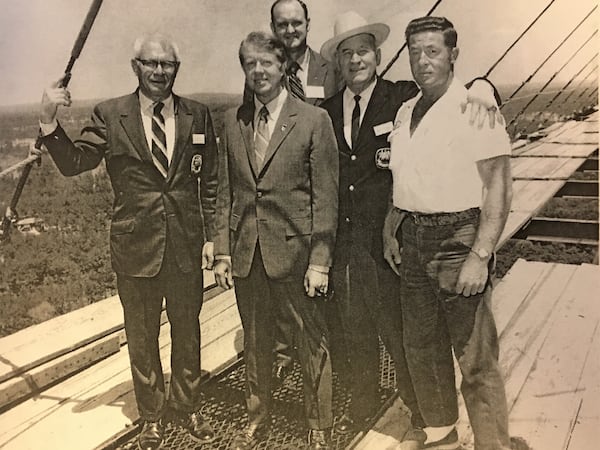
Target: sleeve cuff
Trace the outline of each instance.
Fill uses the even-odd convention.
[[[324,274],[328,274],[329,272],[329,267],[325,266],[318,265],[314,264],[309,264],[308,268],[311,270]]]
[[[46,136],[50,135],[54,133],[58,127],[58,123],[56,119],[55,119],[50,123],[45,123],[39,122],[41,133],[42,136]]]

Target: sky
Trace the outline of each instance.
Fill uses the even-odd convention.
[[[75,66],[69,87],[74,99],[101,99],[133,92],[137,83],[129,64],[134,39],[144,32],[159,31],[170,35],[179,43],[182,64],[174,89],[180,95],[201,92],[242,93],[243,76],[237,57],[238,44],[251,31],[268,29],[271,0],[104,0],[103,4],[85,47]],[[0,0],[0,105],[7,105],[38,102],[45,86],[61,76],[68,61],[73,44],[92,0]],[[451,19],[458,31],[460,54],[456,70],[459,79],[466,80],[485,73],[516,38],[547,5],[550,0],[444,0],[434,13]],[[431,0],[306,0],[311,18],[308,42],[316,51],[332,34],[336,14],[353,9],[370,21],[387,23],[393,31],[382,47],[382,70],[404,42],[404,28],[410,19],[424,15],[435,2]],[[492,73],[490,77],[495,84],[523,82],[596,4],[596,0],[557,0],[526,37]],[[532,80],[545,82],[590,35],[597,28],[598,16],[596,11]],[[567,81],[592,58],[599,47],[597,36],[558,74],[557,79]],[[393,80],[411,78],[405,53],[385,77]]]

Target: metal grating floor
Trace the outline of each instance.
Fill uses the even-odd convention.
[[[216,432],[217,437],[215,441],[209,444],[199,444],[188,437],[187,433],[173,421],[168,421],[165,427],[165,438],[161,450],[227,450],[231,440],[236,432],[246,424],[244,391],[245,367],[242,360],[231,368],[203,384],[204,406],[201,411],[205,418],[209,419]],[[255,448],[259,450],[296,450],[306,448],[306,428],[304,418],[301,372],[299,367],[296,363],[293,373],[286,380],[284,384],[273,392],[273,430],[265,441],[259,443]],[[381,408],[393,394],[395,387],[395,375],[393,362],[381,344],[380,373],[380,402]],[[333,399],[334,417],[339,418],[342,414],[345,406],[349,399],[349,395],[340,385],[338,376],[334,373],[334,384]],[[355,434],[340,435],[334,432],[332,438],[332,449],[339,450],[347,448],[355,438]],[[137,435],[128,434],[126,442],[116,442],[104,449],[125,450],[137,449]]]

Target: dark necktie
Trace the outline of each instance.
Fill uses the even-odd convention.
[[[164,106],[163,102],[158,102],[154,107],[153,111],[152,126],[152,149],[151,149],[153,161],[158,169],[165,178],[167,177],[168,169],[168,163],[166,143],[165,120],[161,113]]]
[[[290,63],[288,74],[288,81],[291,93],[295,97],[303,101],[306,99],[303,87],[301,81],[297,75],[297,72],[300,68],[299,64],[294,61]]]
[[[260,170],[263,164],[267,149],[269,141],[269,134],[267,125],[268,113],[267,107],[263,105],[259,112],[259,119],[256,128],[255,139],[254,143],[256,160],[257,165]]]
[[[351,144],[353,150],[357,143],[360,126],[360,106],[359,102],[361,98],[360,94],[354,96],[355,104],[352,114],[351,125]]]

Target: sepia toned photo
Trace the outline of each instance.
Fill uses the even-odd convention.
[[[594,450],[600,446],[600,308],[598,165],[598,4],[592,0],[477,1],[473,0],[169,0],[0,0],[0,213],[0,449],[103,450]]]

